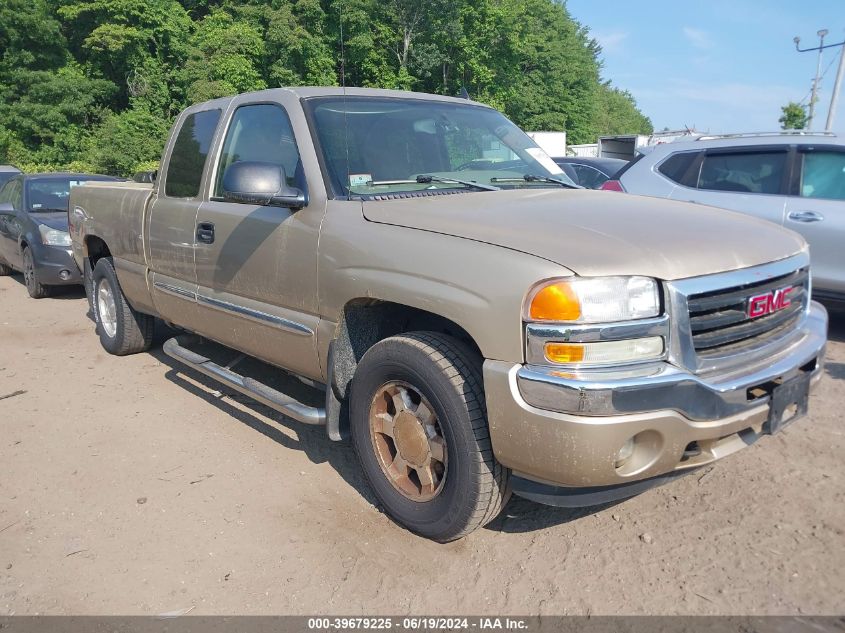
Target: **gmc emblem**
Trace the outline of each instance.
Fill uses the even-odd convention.
[[[777,289],[764,294],[753,296],[748,299],[747,316],[752,319],[768,315],[783,309],[792,304],[789,295],[794,289],[794,287],[787,287],[785,288]]]

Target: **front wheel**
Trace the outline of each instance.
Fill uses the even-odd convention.
[[[34,258],[31,250],[28,246],[23,249],[23,270],[25,285],[30,297],[37,299],[45,298],[51,296],[52,287],[40,283],[37,268],[35,267]]]
[[[152,345],[155,321],[154,317],[136,311],[128,303],[122,291],[110,258],[104,257],[97,262],[93,272],[93,304],[95,321],[102,346],[110,353],[116,355],[126,355],[147,351]]]
[[[408,529],[433,540],[445,542],[461,538],[495,518],[509,498],[509,470],[498,463],[493,454],[486,417],[486,410],[480,369],[481,359],[457,339],[437,333],[414,332],[385,339],[368,350],[359,363],[352,386],[350,415],[353,444],[368,481],[389,515]]]

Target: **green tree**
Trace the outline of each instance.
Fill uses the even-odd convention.
[[[158,159],[164,134],[175,116],[185,105],[225,95],[283,85],[339,85],[400,88],[454,95],[466,86],[472,98],[499,108],[524,129],[567,130],[571,142],[592,142],[599,134],[649,132],[652,124],[641,112],[630,94],[601,79],[601,49],[585,27],[570,17],[563,0],[165,0],[0,0],[0,159],[36,168],[78,166],[125,175]]]
[[[604,135],[635,134],[651,134],[653,130],[652,121],[637,108],[636,102],[632,95],[628,92],[612,86],[608,81],[601,88],[599,104],[599,112],[596,120],[597,136]]]
[[[805,107],[798,103],[794,102],[790,102],[781,108],[783,114],[779,119],[782,129],[787,130],[798,130],[803,129],[807,126],[808,116]]]
[[[260,32],[247,22],[237,21],[225,10],[216,10],[201,20],[190,40],[189,57],[184,74],[189,103],[266,88],[266,84],[259,71],[258,64],[264,53],[264,44]]]
[[[103,122],[94,129],[91,139],[91,147],[89,158],[92,166],[97,172],[130,176],[147,163],[158,160],[168,132],[167,122],[150,112],[145,106],[141,105],[107,117]]]

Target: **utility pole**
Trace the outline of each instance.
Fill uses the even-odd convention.
[[[829,132],[832,130],[838,104],[839,95],[845,75],[845,47],[840,52],[840,60],[833,90],[825,129]]]
[[[842,46],[845,45],[845,41],[835,44],[824,45],[824,39],[829,33],[828,29],[823,29],[816,32],[820,39],[820,46],[803,49],[800,48],[800,37],[796,36],[793,40],[798,52],[818,51],[817,71],[812,86],[812,94],[810,102],[807,126],[808,131],[812,129],[813,120],[815,116],[815,106],[820,85],[821,76],[822,53],[824,49]],[[843,68],[843,63],[840,59],[840,66],[835,87],[833,93],[831,103],[832,108],[836,108],[836,103],[838,99],[838,92],[841,87]],[[831,112],[829,112],[826,130],[829,131],[832,124]]]

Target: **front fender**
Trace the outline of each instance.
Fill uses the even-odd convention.
[[[329,212],[321,236],[319,267],[319,294],[321,315],[335,320],[350,300],[362,298],[372,298],[417,308],[446,318],[462,327],[473,339],[485,358],[522,363],[524,356],[522,306],[528,290],[540,280],[573,274],[566,268],[535,256],[486,243],[420,230],[365,221],[360,215]],[[327,352],[328,341],[319,341],[321,352]]]

